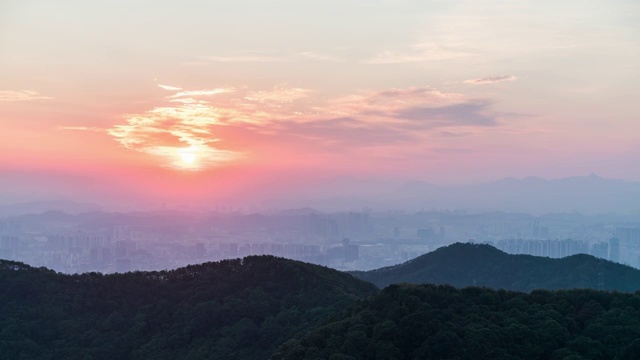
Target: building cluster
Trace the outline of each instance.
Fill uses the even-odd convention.
[[[90,233],[52,234],[44,236],[22,235],[0,235],[0,258],[25,262],[33,266],[43,266],[65,273],[99,272],[108,273],[141,270],[158,270],[183,266],[194,263],[232,258],[240,258],[253,255],[270,255],[335,267],[359,259],[359,245],[353,244],[346,238],[340,242],[317,244],[293,243],[276,243],[216,242],[203,239],[193,243],[185,243],[150,240],[136,240],[128,233],[116,235],[112,233]]]
[[[556,258],[583,253],[640,267],[640,227],[635,224],[627,226],[614,226],[595,219],[593,223],[583,223],[584,218],[548,217],[543,227],[542,221],[523,214],[468,214],[464,212],[426,212],[408,213],[397,211],[377,213],[348,211],[337,213],[320,213],[252,214],[248,215],[223,213],[199,218],[193,215],[126,215],[97,217],[88,222],[81,217],[45,215],[0,220],[0,258],[21,261],[33,266],[43,266],[66,273],[96,271],[106,273],[177,268],[189,264],[255,255],[273,255],[332,267],[343,270],[367,270],[397,264],[456,241],[470,241],[489,243],[506,252],[514,254],[526,254]],[[565,240],[552,240],[551,235]]]
[[[348,212],[337,214],[319,214],[313,213],[308,215],[306,228],[307,234],[313,237],[335,239],[341,236],[345,237],[354,238],[370,237],[373,233],[373,227],[368,212]]]

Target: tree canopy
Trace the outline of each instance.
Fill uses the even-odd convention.
[[[276,347],[298,333],[320,323],[343,310],[355,300],[377,292],[374,286],[332,269],[269,256],[255,256],[240,259],[190,266],[172,271],[146,272],[106,275],[96,273],[65,275],[15,262],[0,261],[0,359],[10,359],[266,359]]]
[[[353,306],[346,314],[310,331],[306,335],[286,342],[272,356],[272,360],[333,359],[351,360],[370,359],[512,359],[558,359],[637,359],[640,354],[640,294],[612,293],[590,290],[567,290],[557,291],[537,290],[530,293],[523,293],[474,287],[457,289],[448,285],[390,285],[378,294]]]

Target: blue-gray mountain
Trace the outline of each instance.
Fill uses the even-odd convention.
[[[489,182],[464,185],[438,185],[422,181],[387,181],[378,179],[342,178],[324,181],[311,187],[313,193],[300,192],[267,200],[265,204],[276,207],[295,207],[308,206],[325,211],[334,211],[340,209],[370,207],[376,209],[405,209],[409,210],[432,209],[452,210],[461,209],[476,211],[501,211],[537,214],[577,212],[589,215],[599,215],[613,213],[624,215],[640,215],[640,182],[636,182],[603,178],[594,174],[550,180],[537,177],[528,177],[520,179],[510,178]]]
[[[474,286],[523,291],[530,291],[536,289],[563,289],[584,288],[633,292],[640,289],[640,270],[627,266],[583,254],[556,259],[526,255],[510,255],[489,245],[465,243],[458,243],[439,249],[399,265],[363,272],[356,271],[350,273],[363,280],[371,282],[381,288],[397,283],[427,284],[446,284],[458,287]]]

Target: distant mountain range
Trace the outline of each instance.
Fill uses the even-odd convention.
[[[291,179],[285,179],[273,187],[258,186],[225,199],[201,197],[199,203],[181,204],[170,209],[195,209],[212,210],[212,204],[237,208],[240,204],[263,209],[298,209],[290,213],[312,213],[316,211],[332,211],[357,210],[367,207],[377,210],[454,210],[519,212],[537,215],[548,213],[570,213],[575,212],[591,215],[615,213],[623,215],[640,215],[640,182],[631,182],[615,179],[605,179],[594,174],[590,175],[551,180],[535,177],[528,177],[521,179],[508,178],[491,182],[467,185],[437,185],[421,181],[386,180],[371,178],[326,178],[297,182]],[[98,210],[98,205],[108,211],[157,210],[164,202],[160,199],[149,199],[118,191],[107,184],[92,187],[87,185],[95,183],[88,179],[64,178],[42,184],[42,176],[34,181],[33,176],[12,177],[0,176],[0,216],[22,214],[29,212],[55,210],[73,213]],[[74,200],[42,202],[51,199],[52,195],[54,199]]]
[[[426,187],[424,193],[430,195],[435,203],[450,204],[449,207],[456,206],[467,209],[516,211],[532,213],[569,212],[580,212],[589,214],[620,213],[640,213],[640,183],[611,179],[606,179],[593,174],[586,176],[579,176],[553,180],[547,180],[536,177],[528,177],[521,180],[510,178],[483,184],[456,187],[447,189],[440,188],[434,191],[430,185]]]
[[[619,213],[624,214],[640,214],[640,182],[630,182],[614,179],[606,179],[592,174],[587,176],[580,176],[551,180],[535,177],[519,179],[509,178],[481,184],[450,186],[440,186],[422,182],[411,182],[397,188],[387,195],[388,201],[395,201],[400,205],[416,207],[443,209],[465,209],[477,211],[503,211],[522,212],[536,214],[570,212],[578,212],[589,214]]]
[[[537,177],[527,177],[522,179],[508,178],[492,182],[464,185],[438,185],[421,181],[412,181],[402,182],[373,179],[344,178],[329,180],[312,186],[313,194],[298,190],[284,197],[277,197],[263,202],[270,207],[309,207],[325,211],[363,208],[409,210],[468,210],[476,212],[493,211],[519,212],[537,215],[548,213],[571,213],[576,212],[591,215],[615,213],[625,215],[640,215],[640,182],[630,182],[617,179],[606,179],[593,174],[585,176],[578,176],[560,179],[549,180]]]
[[[510,255],[489,245],[465,243],[457,243],[436,250],[399,265],[363,272],[358,271],[350,273],[363,280],[371,282],[380,288],[399,283],[426,284],[448,284],[456,287],[479,286],[500,289],[531,291],[535,289],[562,289],[585,288],[632,292],[640,290],[640,270],[584,254],[580,254],[559,259],[555,259],[525,255]]]
[[[53,200],[49,201],[39,201],[19,203],[13,203],[4,205],[0,205],[0,216],[13,216],[27,214],[39,214],[49,212],[63,212],[69,214],[75,214],[98,211],[102,209],[99,205],[91,203],[85,203],[67,200]]]

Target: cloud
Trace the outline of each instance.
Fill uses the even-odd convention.
[[[210,96],[225,93],[233,92],[235,90],[231,88],[215,88],[217,89],[204,90],[182,91],[179,92],[170,96],[170,98],[175,99],[175,98],[194,97]],[[179,90],[181,89],[176,89]]]
[[[184,63],[184,65],[204,65],[210,63],[284,63],[307,60],[334,62],[341,62],[343,59],[332,54],[318,51],[307,50],[305,51],[282,53],[250,53],[235,55],[217,55],[200,57],[195,61]]]
[[[335,62],[340,62],[344,61],[343,59],[334,55],[323,53],[311,51],[304,51],[297,54],[300,58],[320,61]]]
[[[158,87],[168,91],[178,91],[183,89],[180,87],[172,86],[168,85],[158,84]]]
[[[395,88],[378,91],[372,91],[356,94],[333,100],[329,104],[326,110],[337,116],[352,116],[355,114],[369,118],[377,118],[379,122],[385,119],[393,119],[397,118],[393,114],[408,108],[424,106],[436,107],[468,101],[464,95],[455,93],[445,93],[435,89],[426,87],[411,87],[409,88]]]
[[[6,91],[0,91],[0,102],[8,102],[25,101],[42,100],[53,99],[52,97],[42,96],[36,91],[27,90],[15,91],[10,90]]]
[[[284,121],[295,112],[287,107],[299,99],[306,98],[311,91],[300,88],[289,88],[285,84],[268,90],[250,91],[246,89],[222,88],[189,90],[173,87],[175,93],[165,96],[168,106],[159,106],[142,113],[123,115],[124,123],[115,125],[104,130],[118,142],[122,147],[162,158],[165,166],[176,169],[187,170],[202,170],[237,160],[245,156],[243,152],[225,148],[224,141],[218,135],[221,129],[228,126],[257,127],[264,127],[275,121]],[[64,127],[68,130],[91,130],[83,127]],[[214,103],[208,98],[216,95]],[[171,90],[167,85],[165,90]]]
[[[59,126],[58,128],[59,130],[78,131],[93,131],[100,132],[104,131],[104,129],[96,127],[76,126]]]
[[[238,56],[206,56],[199,59],[209,62],[219,62],[242,63],[248,63],[261,62],[276,63],[289,62],[293,60],[289,57],[279,56],[252,55],[251,55],[242,55]]]
[[[339,146],[343,150],[347,148],[375,146],[389,144],[405,144],[418,143],[428,137],[435,135],[434,130],[448,131],[475,128],[487,128],[501,125],[495,120],[495,115],[489,108],[490,102],[470,99],[460,94],[443,92],[430,88],[395,88],[379,91],[373,91],[356,94],[333,100],[298,119],[277,124],[279,131],[291,134],[333,147]]]
[[[408,51],[403,52],[385,51],[379,53],[372,58],[362,62],[366,64],[373,64],[377,65],[384,64],[399,64],[423,62],[448,60],[471,56],[470,52],[463,50],[451,45],[444,45],[436,43],[420,43],[410,46]]]
[[[435,106],[444,105],[460,101],[464,101],[464,96],[460,94],[450,93],[444,93],[438,90],[430,88],[411,87],[401,89],[395,88],[378,91],[368,91],[350,95],[329,101],[329,103],[317,110],[323,112],[329,112],[337,117],[346,116],[353,116],[353,114],[361,114],[369,116],[386,114],[409,107],[416,106],[423,106],[427,104]]]
[[[487,103],[463,103],[437,107],[409,107],[395,113],[394,117],[402,119],[412,120],[416,121],[417,127],[429,129],[443,127],[476,126],[494,126],[497,124],[494,118],[484,114],[488,105]]]
[[[388,144],[396,144],[400,142],[415,140],[415,134],[411,134],[389,124],[368,122],[358,118],[345,117],[341,118],[320,119],[304,122],[289,121],[285,123],[278,124],[279,132],[288,134],[299,137],[305,140],[309,140],[314,142],[315,146],[323,147],[335,151],[342,151],[346,148],[368,146],[366,147]]]
[[[166,166],[177,169],[190,170],[199,170],[241,158],[241,153],[229,150],[221,149],[215,145],[220,139],[215,136],[213,131],[215,127],[225,125],[219,121],[215,108],[200,104],[182,104],[174,107],[158,107],[140,114],[129,114],[124,116],[125,122],[107,129],[107,133],[113,137],[124,148],[162,157],[166,160]],[[196,160],[192,162],[184,161],[184,154],[192,154]]]
[[[470,154],[474,152],[472,149],[464,148],[433,148],[429,150],[432,152],[446,154]]]
[[[197,90],[175,90],[164,98],[166,104],[157,106],[144,112],[123,115],[121,123],[102,129],[78,126],[65,126],[62,130],[101,131],[109,135],[124,148],[158,157],[164,166],[184,170],[203,170],[241,159],[252,149],[234,148],[229,144],[238,144],[231,139],[250,139],[258,146],[293,146],[292,150],[326,153],[336,153],[369,149],[381,149],[387,146],[419,146],[427,143],[428,139],[441,138],[442,132],[465,133],[500,125],[495,118],[496,114],[490,110],[491,102],[469,98],[462,94],[445,92],[428,87],[393,88],[376,91],[361,91],[347,96],[326,100],[308,89],[292,87],[283,84],[270,89],[255,90],[242,87],[232,89],[220,88]]]
[[[297,88],[289,88],[285,86],[278,86],[271,90],[263,91],[256,91],[252,92],[247,96],[244,99],[251,101],[279,106],[283,103],[289,103],[308,97],[311,91],[307,89]]]
[[[450,138],[456,138],[463,137],[471,135],[474,133],[464,132],[443,131],[442,131],[438,133],[441,137]]]
[[[502,76],[484,77],[482,78],[465,80],[464,83],[468,84],[479,85],[491,84],[496,83],[503,82],[514,81],[518,79],[516,76],[512,75],[504,75],[506,76]]]

